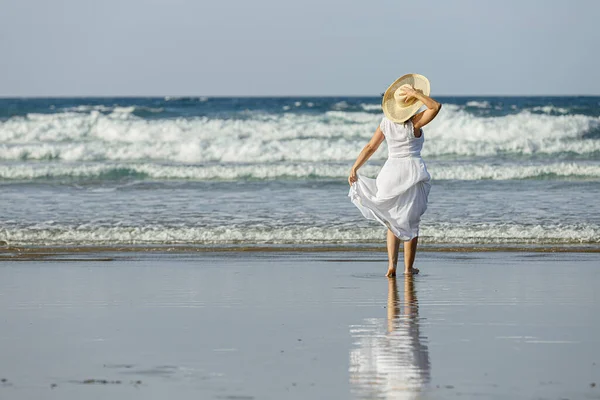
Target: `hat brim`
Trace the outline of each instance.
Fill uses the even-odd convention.
[[[402,106],[398,105],[394,97],[395,92],[401,85],[408,84],[421,91],[426,95],[429,96],[430,92],[430,82],[425,76],[418,74],[406,74],[399,78],[390,85],[384,94],[382,101],[382,109],[386,117],[393,122],[402,123],[408,120],[423,104],[420,100],[407,106]]]

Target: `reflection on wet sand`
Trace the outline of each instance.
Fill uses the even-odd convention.
[[[420,393],[430,379],[430,362],[425,337],[420,336],[419,327],[418,307],[413,276],[404,276],[404,298],[399,300],[397,278],[389,278],[387,313],[387,319],[379,318],[366,319],[362,325],[351,326],[351,334],[355,341],[355,347],[350,353],[350,381],[353,393],[359,398],[416,399],[420,397]]]

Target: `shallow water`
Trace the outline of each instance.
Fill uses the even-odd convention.
[[[118,186],[89,186],[44,184],[8,185],[1,188],[4,211],[0,238],[13,246],[20,246],[185,244],[205,246],[218,245],[346,245],[383,244],[385,237],[385,228],[374,222],[365,220],[349,200],[347,183],[287,181],[279,182],[143,182]],[[586,245],[598,248],[600,240],[600,182],[511,181],[434,181],[428,208],[421,225],[421,243],[463,246],[474,244],[499,245]]]

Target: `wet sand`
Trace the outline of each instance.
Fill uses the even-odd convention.
[[[69,260],[74,262],[79,254],[81,261],[95,260],[112,261],[111,255],[120,254],[121,259],[129,252],[130,257],[139,258],[142,253],[173,254],[209,253],[285,253],[281,256],[300,253],[386,253],[386,248],[380,244],[345,245],[341,244],[319,245],[253,245],[249,246],[239,245],[208,246],[204,245],[130,245],[116,246],[100,245],[78,246],[30,246],[26,247],[10,246],[0,240],[0,261],[42,260],[55,261]],[[536,253],[600,253],[600,246],[594,245],[520,245],[461,245],[423,244],[419,243],[419,252],[468,253],[501,252]]]
[[[384,253],[297,252],[145,253],[71,253],[52,258],[0,262],[0,398],[15,399],[166,399],[343,399],[347,398],[478,399],[600,399],[600,256],[596,253],[473,252],[469,253],[424,252],[418,255],[417,265],[423,273],[413,279],[383,277],[387,266]]]

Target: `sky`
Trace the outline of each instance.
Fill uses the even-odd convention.
[[[74,0],[0,0],[0,97],[51,96],[324,96],[347,95],[378,96],[398,77],[406,73],[420,73],[430,78],[432,95],[600,95],[600,0],[506,0],[502,1],[472,0],[382,1],[376,0]]]

